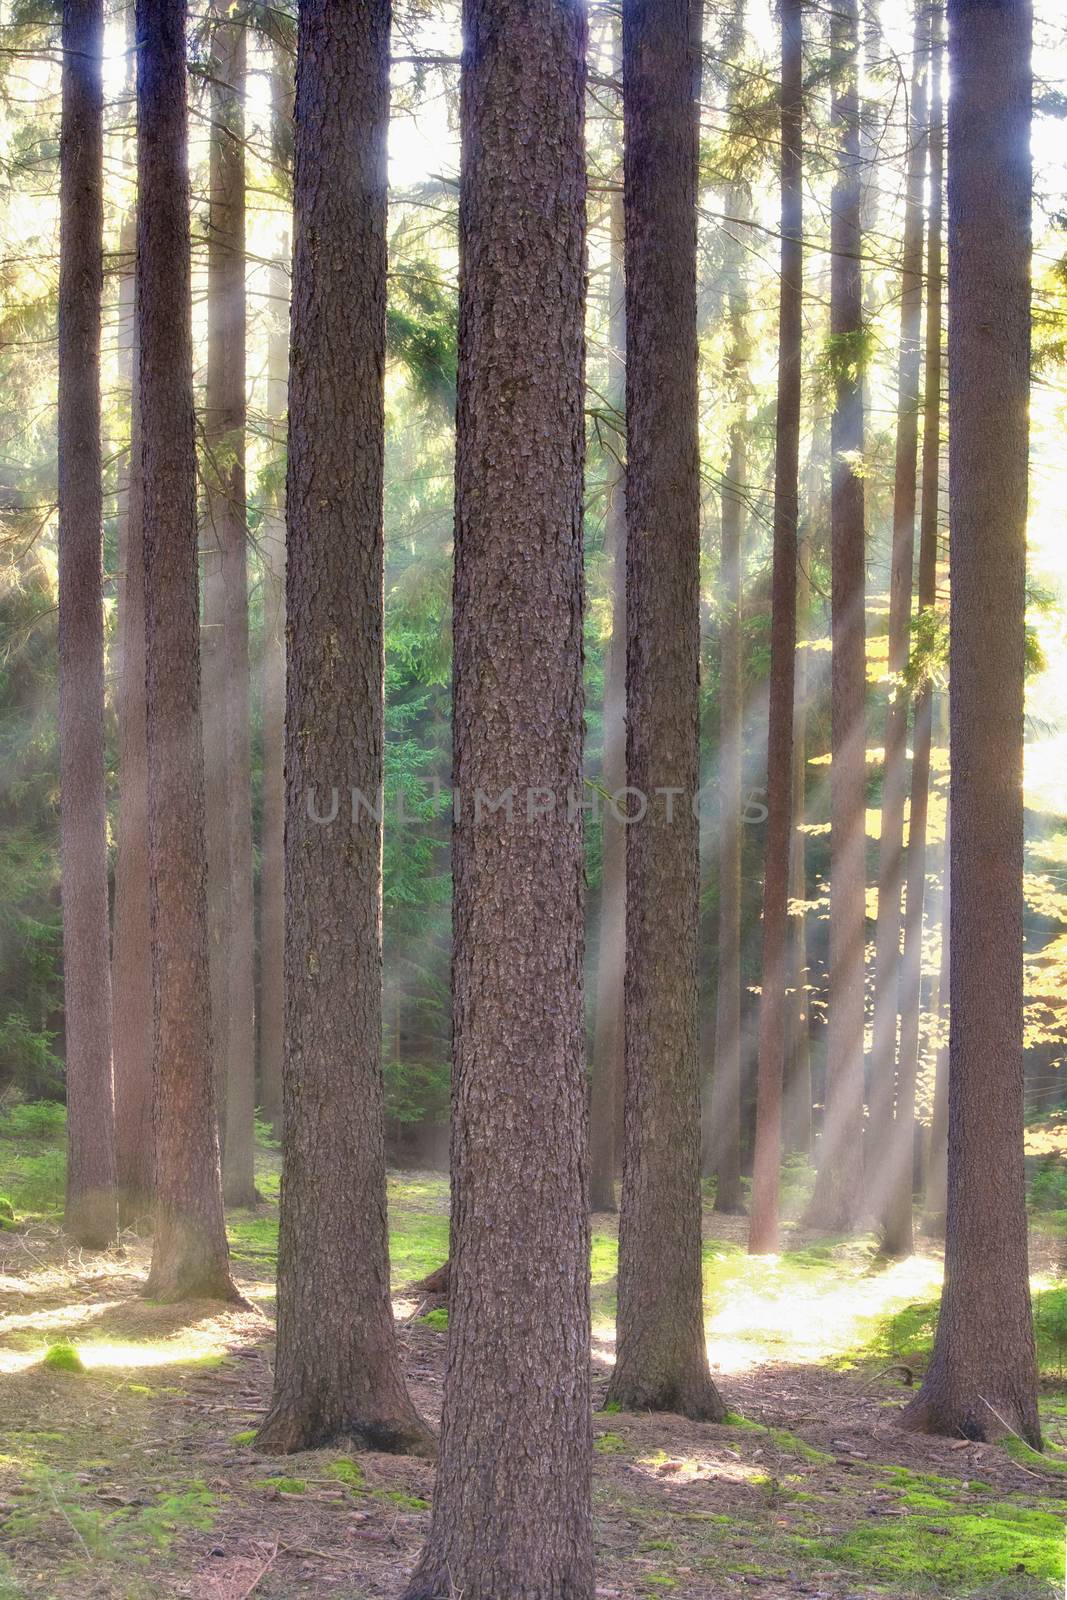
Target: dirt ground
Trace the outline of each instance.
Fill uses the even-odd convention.
[[[224,1600],[335,1595],[370,1600],[398,1600],[427,1528],[434,1467],[416,1460],[326,1450],[283,1460],[258,1455],[247,1438],[266,1408],[271,1384],[270,1270],[241,1261],[241,1282],[253,1309],[221,1312],[216,1304],[158,1307],[139,1298],[148,1260],[147,1242],[130,1236],[108,1256],[82,1256],[44,1225],[0,1235],[0,1597]],[[999,1448],[906,1435],[895,1420],[907,1393],[899,1373],[774,1363],[719,1379],[735,1423],[717,1428],[672,1417],[596,1413],[595,1487],[599,1596],[612,1600],[671,1593],[679,1600],[718,1600],[744,1593],[767,1597],[1048,1596],[1062,1591],[1048,1551],[1063,1552],[1059,1524],[1067,1512],[1067,1479],[1053,1465],[1016,1461]],[[447,1333],[425,1322],[426,1301],[407,1293],[395,1299],[407,1376],[426,1417],[439,1417]],[[73,1340],[86,1359],[85,1371],[66,1371],[41,1361],[41,1347]],[[606,1353],[594,1342],[594,1390],[600,1406],[607,1377]]]

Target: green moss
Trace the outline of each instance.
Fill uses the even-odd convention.
[[[836,1541],[802,1541],[814,1553],[853,1571],[882,1575],[891,1570],[896,1582],[917,1581],[945,1585],[974,1584],[1018,1574],[1057,1580],[1063,1577],[1063,1519],[1050,1513],[1006,1504],[992,1504],[976,1512],[945,1512],[941,1506],[937,1522],[926,1516],[913,1516],[874,1526],[858,1525]]]
[[[255,1440],[257,1429],[247,1429],[238,1432],[232,1436],[232,1442],[235,1446],[242,1447],[249,1445]]]
[[[378,1489],[373,1491],[374,1497],[392,1502],[402,1509],[412,1511],[422,1511],[430,1509],[430,1502],[423,1498],[411,1495],[402,1491]]]
[[[1002,1441],[1005,1452],[1014,1460],[1027,1467],[1036,1467],[1057,1475],[1067,1475],[1067,1455],[1048,1443],[1044,1452],[1035,1451],[1020,1438],[1009,1436]]]
[[[725,1419],[725,1425],[756,1432],[768,1438],[782,1454],[787,1454],[812,1464],[826,1464],[834,1460],[833,1456],[808,1444],[788,1431],[761,1424],[734,1413],[728,1413]]]
[[[677,1580],[666,1572],[651,1572],[643,1575],[642,1581],[657,1588],[664,1589],[669,1589],[677,1587]]]
[[[275,1478],[268,1478],[255,1480],[254,1487],[266,1490],[273,1490],[280,1493],[296,1495],[305,1494],[307,1487],[305,1480],[297,1478],[280,1476]]]
[[[42,1365],[50,1370],[71,1373],[84,1373],[86,1369],[75,1346],[67,1341],[59,1341],[48,1349],[42,1359]]]
[[[444,1307],[437,1307],[418,1319],[420,1323],[435,1329],[442,1330],[448,1328],[448,1310]]]
[[[360,1465],[356,1462],[348,1458],[341,1458],[327,1466],[326,1473],[328,1477],[340,1482],[352,1489],[362,1488],[365,1483],[365,1475]]]
[[[628,1447],[625,1439],[617,1433],[608,1431],[595,1438],[594,1447],[597,1452],[605,1454],[620,1453],[626,1451]]]

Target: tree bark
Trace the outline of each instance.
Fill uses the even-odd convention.
[[[927,831],[931,759],[933,687],[929,681],[921,686],[915,700],[904,922],[904,945],[899,974],[900,1030],[897,1113],[901,1129],[895,1130],[886,1219],[885,1250],[888,1255],[907,1256],[913,1247],[913,1186],[911,1150],[914,1137],[915,1093],[918,1070]],[[918,599],[919,612],[933,612],[937,599],[938,524],[941,456],[942,226],[943,155],[944,137],[941,81],[943,56],[941,17],[936,8],[931,14],[930,116],[928,132],[930,188],[928,247]]]
[[[817,1179],[807,1221],[831,1232],[852,1233],[860,1223],[863,1206],[863,1099],[866,806],[865,514],[863,481],[859,465],[864,443],[863,377],[865,336],[861,267],[863,190],[857,84],[858,33],[856,0],[841,0],[831,17],[832,117],[838,140],[838,164],[831,216],[831,357],[835,394],[831,428],[832,469],[831,488],[831,889],[827,1083]]]
[[[162,1301],[199,1297],[238,1298],[230,1275],[223,1213],[213,1072],[205,891],[204,760],[200,733],[195,450],[192,372],[191,299],[184,0],[138,0],[138,309],[144,510],[149,838],[155,1014],[154,1039],[157,1135],[155,1237],[146,1293]]]
[[[947,1204],[947,1169],[949,1046],[946,1038],[939,1046],[935,1066],[935,1082],[927,1158],[924,1203],[924,1230],[929,1236],[943,1239],[945,1235]],[[946,825],[941,904],[942,946],[936,1005],[933,1009],[943,1030],[950,982],[951,939],[950,934],[951,895],[949,866],[951,842],[951,814],[949,810]]]
[[[207,708],[209,717],[223,719],[216,739],[223,772],[217,786],[223,815],[212,819],[220,834],[219,855],[225,861],[228,902],[224,945],[215,949],[226,1020],[224,1049],[218,1060],[224,1099],[222,1164],[225,1204],[244,1207],[255,1203],[254,1158],[255,1067],[254,1040],[254,963],[245,454],[245,252],[244,93],[246,21],[231,17],[228,0],[215,0],[212,15],[210,206],[208,237],[208,348],[204,422],[208,537],[219,553],[221,614],[221,702]]]
[[[627,900],[625,1152],[620,1226],[617,1358],[608,1399],[626,1409],[674,1410],[695,1418],[721,1419],[725,1409],[710,1377],[703,1324],[697,1037],[698,830],[693,803],[698,788],[699,488],[697,430],[696,203],[701,7],[682,0],[635,0],[623,13],[627,320],[628,518],[627,593],[627,782],[648,808],[627,830]]]
[[[944,1285],[933,1357],[920,1393],[904,1415],[913,1429],[983,1440],[1011,1431],[1040,1449],[1035,1350],[1029,1291],[1023,1148],[1023,736],[1030,328],[1032,17],[1028,3],[1006,5],[1000,0],[949,0],[949,45],[953,87],[948,114],[951,752],[951,908],[948,1202]]]
[[[303,0],[299,14],[294,201],[295,231],[288,463],[286,609],[289,646],[286,718],[286,874],[284,1136],[279,1249],[277,1350],[272,1405],[256,1439],[260,1449],[285,1453],[348,1436],[367,1449],[427,1452],[432,1444],[404,1385],[389,1293],[381,1036],[381,877],[384,716],[383,490],[389,0],[353,7],[341,0]]]
[[[623,996],[625,961],[626,888],[626,831],[613,806],[601,797],[602,856],[601,927],[597,974],[596,1013],[590,1106],[590,1206],[592,1211],[615,1212],[616,1205],[614,1181],[618,1143],[617,1124],[621,1116],[624,1090],[624,1037]],[[624,425],[608,435],[608,449],[615,453],[608,489],[605,536],[611,574],[612,630],[607,656],[604,691],[602,787],[608,796],[619,794],[626,785],[626,478]],[[607,399],[622,419],[625,407],[625,339],[624,222],[622,196],[612,196],[609,278],[609,345]]]
[[[886,1225],[898,1164],[906,1158],[910,1182],[914,1111],[914,1082],[909,1103],[904,1074],[897,1084],[897,1023],[901,961],[901,894],[904,876],[904,816],[908,785],[907,758],[908,693],[904,682],[909,652],[914,559],[922,335],[923,204],[927,131],[927,77],[929,65],[929,22],[921,2],[915,11],[902,262],[896,441],[888,635],[888,700],[886,713],[883,792],[880,827],[869,1120],[867,1161],[876,1208]],[[911,1217],[905,1218],[897,1196],[892,1241],[887,1226],[882,1245],[888,1253],[911,1253]]]
[[[781,251],[772,590],[772,631],[769,694],[767,821],[764,874],[763,953],[757,1076],[757,1103],[749,1249],[752,1254],[769,1254],[778,1250],[783,1086],[787,1018],[786,992],[789,933],[790,848],[793,829],[793,741],[797,584],[797,548],[803,287],[803,81],[801,0],[783,0],[781,9],[782,53],[780,181],[781,185]]]
[[[461,1594],[470,1600],[592,1600],[587,1179],[582,981],[582,562],[585,8],[549,0],[465,0],[461,114],[459,366],[454,604],[454,782],[459,808],[453,835],[454,1048],[449,1338],[439,1470],[430,1535],[408,1589],[409,1600]]]
[[[130,436],[128,464],[120,477],[118,499],[118,631],[119,635],[118,754],[119,783],[111,969],[117,1174],[120,1224],[141,1227],[150,1221],[154,1186],[153,1011],[147,797],[143,503],[139,378],[136,327],[135,269],[137,222],[135,207],[124,221],[122,237],[123,268],[119,288],[119,372],[130,394]]]
[[[100,357],[103,268],[103,14],[101,0],[64,0],[62,15],[62,129],[60,153],[60,270],[58,324],[59,389],[58,393],[60,844],[63,931],[68,1149],[64,1229],[85,1248],[106,1248],[116,1236],[117,1213],[105,782]]]
[[[806,911],[792,910],[788,937],[788,978],[783,1126],[786,1150],[810,1156],[813,1145],[812,1111],[813,1107],[807,962]],[[798,540],[797,567],[797,648],[794,681],[792,828],[790,844],[790,900],[795,904],[806,904],[808,891],[806,857],[807,777],[807,703],[809,691],[808,640],[798,637],[811,627],[811,537]]]

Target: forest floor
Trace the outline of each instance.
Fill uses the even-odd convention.
[[[897,1425],[909,1368],[918,1373],[929,1349],[941,1269],[936,1251],[926,1250],[901,1263],[879,1261],[870,1241],[818,1241],[793,1230],[779,1259],[751,1261],[743,1249],[743,1222],[707,1213],[704,1226],[709,1352],[731,1419],[719,1428],[672,1417],[595,1412],[595,1498],[599,1596],[614,1600],[671,1594],[679,1600],[720,1600],[742,1593],[774,1597],[1048,1596],[1063,1593],[1067,1476],[1067,1398],[1059,1339],[1067,1341],[1063,1214],[1047,1215],[1034,1234],[1033,1264],[1049,1455],[907,1435]],[[250,1441],[270,1395],[277,1157],[261,1151],[262,1207],[230,1216],[235,1269],[251,1309],[220,1311],[217,1304],[161,1306],[141,1298],[150,1245],[132,1234],[105,1256],[71,1251],[55,1223],[62,1163],[62,1122],[25,1107],[0,1120],[0,1192],[12,1198],[16,1225],[0,1233],[0,1597],[226,1600],[315,1595],[398,1600],[427,1528],[434,1467],[421,1461],[331,1450],[280,1460],[258,1454]],[[396,1173],[389,1176],[395,1303],[408,1378],[424,1415],[438,1419],[448,1314],[407,1287],[446,1257],[448,1187],[440,1174]],[[601,1406],[611,1359],[615,1258],[614,1218],[594,1218],[594,1390]]]

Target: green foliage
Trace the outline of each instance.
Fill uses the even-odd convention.
[[[596,1437],[594,1441],[594,1449],[601,1454],[616,1454],[626,1452],[629,1448],[625,1439],[616,1432],[608,1431]]]
[[[254,1487],[265,1490],[284,1494],[299,1495],[306,1493],[307,1485],[305,1479],[280,1475],[276,1477],[261,1478],[254,1481]]]
[[[65,1107],[48,1101],[14,1102],[0,1112],[0,1175],[12,1215],[50,1215],[61,1209],[64,1201],[66,1124]]]
[[[938,1501],[931,1509],[937,1518],[914,1516],[855,1526],[839,1539],[804,1541],[811,1551],[852,1571],[882,1576],[891,1571],[897,1583],[911,1582],[970,1587],[1020,1574],[1063,1581],[1063,1523],[1061,1515],[1007,1504],[989,1504],[972,1511],[948,1510],[948,1502]]]
[[[445,1330],[448,1326],[448,1310],[444,1307],[437,1307],[418,1319],[422,1324],[438,1330]]]
[[[232,1436],[232,1443],[238,1447],[244,1447],[253,1443],[256,1437],[257,1430],[253,1428],[240,1431]]]
[[[353,1490],[358,1490],[363,1488],[365,1484],[365,1475],[361,1466],[355,1461],[349,1458],[341,1458],[329,1464],[326,1469],[326,1476],[338,1481]]]
[[[42,1365],[51,1371],[82,1374],[87,1370],[75,1346],[67,1341],[60,1341],[50,1346],[42,1360]]]

